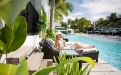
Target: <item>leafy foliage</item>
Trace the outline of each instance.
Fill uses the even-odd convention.
[[[1,66],[0,70],[0,74],[3,75],[16,75],[16,71],[18,70],[18,66],[17,66],[10,64],[0,64],[0,68]]]
[[[19,66],[17,71],[16,74],[17,75],[29,75],[28,71],[27,67],[28,68],[26,60],[24,59],[20,64],[20,66]]]
[[[20,66],[15,65],[11,64],[0,64],[0,67],[3,67],[1,68],[0,69],[0,73],[2,75],[29,75],[27,69],[27,64],[25,60],[23,60],[20,64]]]
[[[26,21],[23,17],[17,17],[23,8],[29,1],[30,0],[9,0],[11,1],[5,0],[4,1],[0,0],[3,2],[1,3],[0,4],[4,3],[3,4],[0,8],[0,18],[4,20],[5,24],[5,27],[0,30],[0,53],[8,53],[12,51],[14,51],[20,47],[24,42],[26,38],[27,33],[25,32],[27,32],[27,28]],[[6,2],[8,3],[5,3]]]
[[[47,18],[46,13],[42,5],[41,6],[41,11],[39,13],[40,20],[37,24],[37,33],[41,31],[42,31],[42,38],[45,38],[46,31],[47,23]]]
[[[5,21],[6,25],[10,26],[11,28],[13,24],[13,22],[14,22],[16,18],[19,14],[23,8],[29,1],[30,0],[10,0],[10,2],[6,4],[3,5],[0,9],[0,18],[1,18]]]
[[[12,27],[7,26],[9,25],[5,25],[5,27],[1,29],[1,33],[0,38],[1,39],[0,42],[0,49],[2,53],[8,53],[12,51],[14,51],[20,47],[24,42],[26,38],[27,32],[27,27],[25,18],[19,16],[18,18],[17,16],[17,18],[12,26]]]
[[[82,71],[82,67],[79,71],[78,62],[79,61],[76,61],[72,63],[67,63],[63,65],[65,66],[61,66],[56,69],[57,73],[57,75],[89,75],[91,68],[95,65],[92,65],[92,67],[88,64]],[[71,60],[72,57],[72,59],[77,58],[74,56],[73,55],[70,59],[66,59],[66,52],[63,56],[62,53],[59,53],[59,57],[58,58],[60,63],[61,63],[67,60]],[[57,66],[58,64],[58,63],[56,59],[55,58],[56,64]],[[92,62],[93,60],[89,62],[88,63]],[[95,62],[93,62],[93,63],[94,63]]]
[[[48,29],[46,33],[46,38],[51,38],[52,40],[56,40],[55,37],[56,31],[55,30],[51,31]]]
[[[58,64],[56,66],[49,66],[43,69],[36,72],[33,75],[46,75],[49,74],[50,72],[53,71],[54,69],[64,66],[64,64],[67,64],[67,63],[74,63],[75,61],[82,60],[88,62],[89,64],[92,65],[92,67],[94,67],[94,61],[92,59],[88,57],[76,57],[76,58],[73,58],[62,62]],[[81,75],[89,75],[89,70],[84,70],[83,72],[81,72]],[[62,74],[62,75],[67,75],[67,74]],[[63,72],[66,73],[66,71]],[[86,72],[86,73],[83,73],[83,72]],[[78,75],[78,74],[75,74],[75,75]],[[85,71],[88,71],[88,72]],[[88,73],[88,74],[85,74]],[[58,74],[61,75],[61,74]],[[88,67],[88,66],[87,66]]]
[[[70,28],[74,29],[78,29],[76,31],[78,30],[79,32],[83,32],[92,28],[92,26],[91,21],[86,19],[87,18],[81,17],[82,18],[77,18],[73,20],[72,19],[68,19],[68,23],[65,23],[65,25],[67,25],[68,28],[70,24]],[[66,27],[67,26],[65,26],[65,27]]]
[[[36,33],[40,33],[41,30],[43,32],[45,29],[46,31],[46,23],[41,21],[40,20],[37,24],[37,29]]]
[[[55,11],[54,20],[57,21],[61,21],[63,19],[63,15],[68,16],[68,12],[69,13],[68,11],[73,12],[72,11],[74,10],[73,5],[65,0],[56,0],[58,1],[55,0]]]
[[[5,27],[0,30],[0,51],[3,55],[3,53],[8,53],[12,51],[14,51],[20,47],[24,42],[27,34],[26,31],[27,33],[27,28],[26,21],[23,17],[19,16],[18,15],[22,9],[26,4],[30,0],[11,0],[10,3],[9,3],[5,5],[3,4],[5,6],[0,6],[0,18],[2,18],[5,22]],[[28,75],[27,66],[27,64],[25,60],[23,60],[20,64],[20,66],[18,66],[10,64],[0,64],[0,67],[3,67],[1,68],[0,69],[0,73],[2,75]],[[33,74],[34,75],[46,75],[50,72],[57,68],[62,66],[66,63],[72,63],[78,60],[82,60],[87,62],[93,66],[94,66],[94,62],[90,58],[86,57],[77,57],[79,58],[75,58],[68,60],[67,60],[55,66],[50,66],[38,71]],[[42,22],[45,22],[46,18],[46,17],[42,17]],[[75,62],[74,66],[76,64]],[[45,16],[45,14],[43,15]],[[1,0],[0,1],[1,3]]]
[[[11,0],[0,0],[0,8],[9,2]]]
[[[106,19],[100,18],[96,21],[95,21],[94,25],[96,25],[97,29],[99,27],[107,26],[105,27],[109,28],[112,27],[116,27],[116,28],[120,27],[120,21],[121,19],[119,15],[117,17],[117,13],[113,12],[112,13],[111,12],[109,16],[106,16]],[[99,29],[100,29],[101,28],[99,28]]]

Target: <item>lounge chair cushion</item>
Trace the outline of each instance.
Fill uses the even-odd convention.
[[[45,39],[42,39],[39,43],[40,47],[42,46],[46,46],[44,45]]]
[[[95,48],[91,48],[93,49],[83,49],[83,54],[96,52],[98,50]]]
[[[53,45],[54,47],[55,43],[52,39],[48,38],[47,37],[47,42],[48,40],[51,44],[52,45]]]
[[[59,51],[54,48],[54,44],[53,46],[48,40],[45,40],[44,44],[51,50],[54,52],[58,53]]]

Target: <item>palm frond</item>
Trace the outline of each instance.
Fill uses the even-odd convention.
[[[74,8],[72,4],[68,2],[66,2],[66,9],[70,11],[71,13],[74,9]]]

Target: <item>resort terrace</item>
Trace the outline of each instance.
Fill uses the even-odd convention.
[[[42,62],[46,65],[47,65],[47,61],[48,61],[48,64],[52,66],[52,65],[54,66],[55,64],[52,60],[48,59],[48,60],[43,59],[43,55],[44,55],[42,51],[41,53],[41,50],[39,46],[39,43],[41,40],[42,39],[37,37],[39,36],[32,35],[28,35],[25,42],[21,48],[17,50],[19,51],[17,52],[17,51],[15,52],[13,52],[9,54],[8,53],[7,62],[14,64],[16,64],[20,63],[20,62],[23,58],[23,57],[27,56],[23,54],[29,54],[29,51],[33,51],[33,49],[37,48],[38,50],[37,52],[39,53],[40,57],[37,58],[37,61],[35,58],[31,58],[33,59],[27,61],[29,64],[31,61],[31,65],[30,65],[32,69],[32,70],[30,68],[29,72],[30,70],[30,75],[31,75],[32,72],[31,71],[33,70],[34,72],[34,66],[37,65],[41,65],[36,63],[38,63]],[[90,73],[90,75],[119,75],[121,74],[121,70],[118,69],[112,66],[106,62],[100,59],[99,58],[97,63],[96,61],[95,64],[94,69],[93,67]],[[48,75],[57,75],[56,70],[55,70]],[[82,68],[83,68],[89,63],[82,63]],[[14,55],[10,55],[13,54],[18,53],[19,52],[23,52],[22,53],[21,55],[20,53],[13,56]],[[36,62],[32,64],[32,61],[34,61]],[[86,35],[88,34],[84,34],[82,35]],[[19,59],[19,61],[17,60],[15,59]],[[80,34],[75,34],[78,35]],[[39,69],[41,68],[40,66]],[[37,46],[38,44],[38,48]],[[33,64],[33,68],[32,66]],[[25,52],[26,51],[28,52]],[[36,60],[33,60],[34,59]]]
[[[104,14],[100,14],[93,10],[93,13],[90,13],[92,10],[92,8],[87,8],[88,1],[91,5],[91,3],[96,2],[95,4],[100,4],[96,0],[90,0],[86,1],[81,0],[77,0],[76,4],[74,0],[0,0],[0,75],[56,75],[110,75],[121,75],[121,65],[120,67],[121,61],[121,17],[120,13],[116,14],[117,10],[115,10],[111,12],[105,12],[107,15],[106,18],[101,18],[102,15],[104,16]],[[81,48],[75,49],[75,43],[79,43],[80,47]],[[62,40],[63,47],[60,47],[60,43]],[[100,17],[95,21],[94,18],[98,16],[97,15]],[[67,50],[65,43],[70,47]],[[118,3],[118,0],[115,1],[117,2],[112,2],[113,4]],[[90,11],[89,12],[85,14],[85,10],[86,10]],[[79,7],[81,8],[76,8],[74,11],[74,7]],[[105,5],[108,5],[107,1]],[[94,4],[91,6],[94,8]],[[69,11],[73,13],[71,15]],[[87,46],[92,48],[86,48]],[[58,45],[57,40],[59,40],[59,41]],[[76,11],[78,10],[76,9],[80,10],[82,11]],[[56,43],[58,46],[56,48]],[[96,15],[93,14],[95,13],[97,13]],[[114,7],[118,7],[120,6],[116,6]],[[58,39],[58,35],[59,33],[59,37]],[[89,2],[92,1],[94,2]],[[90,18],[91,20],[88,19]],[[93,22],[91,21],[94,20]]]

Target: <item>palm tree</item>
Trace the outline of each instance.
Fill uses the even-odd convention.
[[[62,22],[61,24],[63,28],[64,26],[67,30],[67,23],[65,22]]]
[[[70,28],[75,29],[77,28],[77,26],[74,20],[71,20],[70,25],[71,25]]]
[[[70,28],[71,23],[72,19],[68,19],[68,27]]]
[[[75,24],[78,25],[79,22],[77,21],[80,19],[76,18],[75,20]]]
[[[85,28],[87,30],[92,27],[92,25],[90,21],[89,20],[85,20],[85,23],[83,28]]]
[[[112,27],[116,26],[115,25],[115,19],[117,19],[117,14],[115,13],[111,13],[109,17],[108,15],[109,26]]]
[[[121,20],[120,18],[117,22],[117,24],[118,26],[116,27],[121,27]]]
[[[105,20],[103,18],[99,18],[97,22],[97,26],[99,27],[103,27],[105,23]]]
[[[67,2],[64,0],[60,0],[60,2],[57,2],[59,3],[55,5],[55,17],[54,17],[56,22],[57,21],[59,20],[59,21],[63,19],[63,15],[68,16],[68,11],[72,12],[73,8],[73,5],[71,3]]]
[[[110,22],[113,21],[117,18],[117,13],[111,13],[109,17],[108,15],[108,19]]]
[[[119,14],[116,20],[116,27],[121,27],[121,14]]]
[[[68,11],[71,11],[72,12],[73,9],[73,5],[70,3],[69,2],[66,2],[66,0],[49,0],[50,3],[51,3],[51,11],[50,11],[50,31],[52,31],[52,26],[55,18],[55,21],[62,20],[63,19],[63,15],[67,16],[68,15]],[[54,12],[55,11],[55,13]],[[55,14],[55,15],[54,14]],[[54,17],[55,16],[55,17]]]
[[[50,16],[50,31],[52,31],[52,27],[54,19],[54,15],[55,5],[55,0],[53,0],[51,1],[51,5]]]
[[[84,32],[82,31],[87,30],[92,27],[91,22],[85,18],[83,17],[78,19],[76,18],[75,20],[77,27],[79,30],[80,31]]]

